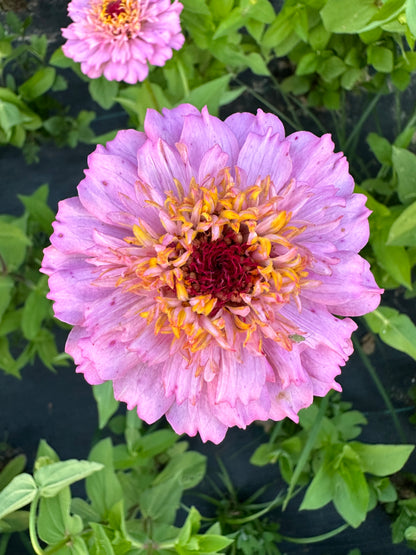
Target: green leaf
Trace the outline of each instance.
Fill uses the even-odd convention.
[[[369,501],[369,489],[363,473],[361,469],[358,461],[348,457],[344,457],[334,477],[335,487],[333,501],[336,509],[348,524],[355,528],[359,526],[365,520]],[[347,445],[344,450],[350,449]]]
[[[7,309],[10,303],[12,297],[12,293],[14,286],[14,281],[11,276],[4,275],[0,275],[0,321],[4,313]]]
[[[158,484],[173,479],[177,479],[183,489],[186,489],[194,487],[201,481],[205,474],[206,468],[206,457],[198,452],[189,451],[189,452],[182,453],[172,458],[162,472],[158,474],[153,483]]]
[[[359,457],[361,469],[365,472],[381,477],[388,476],[397,472],[403,467],[414,449],[414,445],[389,445],[379,444],[373,445],[356,442],[351,442],[349,445]]]
[[[387,242],[389,245],[402,246],[416,246],[416,201],[415,201],[403,211],[393,223],[389,232]]]
[[[69,512],[71,496],[69,487],[64,487],[55,497],[41,498],[39,508],[39,512],[37,522],[37,528],[40,539],[48,544],[56,544],[64,540],[68,533],[67,530],[69,526],[70,516]]]
[[[15,477],[0,493],[0,519],[27,505],[32,502],[36,495],[37,489],[35,482],[30,474],[23,473]]]
[[[115,100],[119,90],[119,83],[116,81],[109,81],[103,76],[99,78],[91,80],[89,84],[89,91],[92,97],[102,108],[107,109],[111,108],[115,102]]]
[[[383,216],[375,213],[370,218],[370,242],[376,257],[378,265],[387,272],[399,283],[410,289],[412,288],[411,279],[411,270],[409,256],[404,247],[394,246],[387,245],[387,241],[390,227],[394,219],[394,213],[387,216]]]
[[[364,316],[365,320],[373,331],[379,334],[381,339],[387,344],[400,351],[405,352],[416,361],[416,327],[407,315],[401,314],[396,310],[388,307],[380,307],[371,313]]]
[[[123,493],[118,479],[113,468],[113,446],[110,438],[106,438],[95,445],[91,451],[89,457],[90,460],[100,463],[104,466],[101,471],[89,476],[86,481],[86,490],[92,504],[92,508],[100,514],[100,516],[105,517],[112,507],[123,498]]]
[[[177,478],[173,478],[156,484],[146,489],[139,494],[139,502],[140,510],[144,518],[149,518],[153,520],[173,524],[175,518],[176,512],[179,507],[182,494],[182,487]]]
[[[232,75],[223,75],[223,76],[207,82],[191,90],[188,96],[183,99],[183,102],[192,104],[199,109],[201,109],[206,105],[210,113],[214,115],[218,113],[221,98],[227,89]]]
[[[0,533],[5,533],[22,532],[28,529],[29,523],[29,511],[18,510],[7,516],[0,521]]]
[[[47,276],[42,276],[39,281],[35,289],[31,291],[27,297],[23,308],[21,324],[24,337],[29,340],[35,339],[41,329],[43,321],[48,315],[50,310],[50,301],[46,298],[47,286]]]
[[[114,414],[117,410],[119,406],[119,402],[114,398],[113,385],[111,381],[107,381],[102,384],[92,386],[93,390],[93,394],[96,401],[99,419],[99,428],[102,429],[105,427],[109,420]]]
[[[372,0],[350,0],[346,2],[345,0],[328,0],[320,12],[325,27],[329,32],[336,33],[357,33],[361,31],[370,20],[377,12],[376,3]]]
[[[59,457],[54,449],[43,439],[41,439],[39,443],[38,449],[36,455],[36,461],[41,458],[48,459],[49,462],[57,462],[60,460]]]
[[[246,14],[251,18],[255,19],[255,20],[265,24],[269,24],[273,22],[276,16],[274,9],[271,3],[267,0],[249,0],[248,4],[248,8],[243,8]]]
[[[370,45],[367,50],[367,57],[368,63],[374,67],[378,71],[384,73],[390,73],[393,69],[394,65],[394,61],[393,52],[387,48],[382,46],[374,45]]]
[[[416,4],[415,2],[411,0],[407,0],[406,5],[406,18],[407,24],[413,36],[416,37]]]
[[[10,140],[11,134],[11,129],[16,126],[25,122],[25,118],[24,114],[20,111],[18,107],[11,103],[0,100],[0,126],[4,131]]]
[[[343,60],[337,56],[332,56],[319,64],[318,69],[319,74],[324,80],[328,82],[332,81],[341,75],[347,68]]]
[[[38,70],[35,74],[22,84],[19,88],[19,92],[24,99],[28,100],[32,100],[39,97],[49,90],[52,86],[54,82],[56,74],[56,70],[51,67],[45,67]]]
[[[167,430],[158,430],[141,437],[139,439],[133,449],[143,458],[149,458],[154,457],[164,452],[174,445],[178,439],[178,435],[171,430],[165,429]]]
[[[30,217],[38,223],[43,231],[49,235],[51,234],[52,230],[51,224],[55,217],[54,213],[47,204],[49,189],[48,184],[43,184],[31,195],[18,195],[18,197],[28,212]]]
[[[264,59],[258,52],[252,52],[247,56],[246,60],[247,64],[251,71],[257,75],[270,75],[270,72]]]
[[[336,471],[333,464],[333,458],[326,456],[323,463],[314,477],[307,490],[299,510],[313,510],[321,508],[330,502],[333,498],[334,480],[334,475]]]
[[[376,134],[372,132],[368,135],[366,140],[377,159],[381,164],[386,164],[391,166],[392,162],[392,146],[388,140],[383,137]]]
[[[206,534],[202,535],[197,535],[196,537],[198,541],[200,553],[216,553],[232,544],[234,540],[223,536],[211,534]]]
[[[406,204],[416,199],[416,155],[407,150],[393,146],[393,154],[392,156],[393,166],[398,178],[398,194],[402,203]]]
[[[65,487],[75,482],[87,477],[103,468],[104,465],[94,462],[72,459],[64,461],[53,463],[42,467],[36,470],[34,474],[35,481],[40,490],[41,497],[53,497]]]
[[[296,75],[306,75],[314,73],[316,71],[318,64],[318,56],[313,52],[308,52],[300,59],[295,72]]]
[[[244,26],[246,19],[246,14],[243,15],[240,7],[236,7],[223,19],[214,34],[213,37],[214,40],[221,37],[226,36]]]
[[[5,263],[7,272],[12,272],[18,269],[24,260],[26,253],[26,248],[32,243],[16,220],[9,223],[8,222],[0,221],[0,254],[4,263]]]
[[[93,547],[91,551],[90,550],[91,555],[116,555],[112,545],[110,540],[105,531],[105,529],[102,525],[95,523],[89,523],[93,531]]]
[[[15,457],[8,462],[3,468],[0,473],[0,490],[3,490],[12,480],[16,476],[23,472],[26,465],[27,459],[25,455],[21,454]]]

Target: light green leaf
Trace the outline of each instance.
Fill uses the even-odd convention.
[[[99,419],[99,428],[103,429],[109,420],[117,410],[119,406],[119,402],[114,398],[113,386],[111,381],[108,381],[98,385],[93,385],[93,394],[96,401]]]
[[[0,519],[27,505],[32,502],[36,495],[37,489],[35,482],[30,474],[24,473],[15,477],[0,493]]]
[[[92,504],[92,508],[99,513],[101,517],[105,517],[110,509],[123,498],[122,488],[113,468],[113,446],[110,438],[106,438],[95,445],[89,454],[89,459],[98,463],[102,463],[104,466],[101,471],[88,477],[86,481],[86,490]]]
[[[119,83],[116,81],[109,81],[103,76],[96,79],[91,80],[89,84],[89,91],[92,97],[102,108],[107,109],[111,108],[115,102],[115,99],[118,93],[119,87]]]
[[[49,189],[48,184],[43,184],[31,195],[18,195],[18,197],[28,212],[31,218],[38,222],[42,230],[49,235],[52,231],[51,224],[55,217],[55,214],[47,204]]]
[[[70,520],[69,507],[70,509],[71,496],[69,487],[64,487],[55,497],[41,498],[39,508],[39,512],[37,522],[37,528],[39,536],[42,540],[48,544],[56,544],[62,541],[67,535],[67,530]]]
[[[0,254],[8,272],[13,272],[21,265],[25,258],[27,246],[31,244],[30,240],[17,222],[9,222],[0,221]]]
[[[369,502],[369,488],[359,462],[358,458],[349,446],[345,444],[344,449],[344,455],[336,473],[334,475],[334,497],[333,501],[336,509],[346,522],[355,528],[359,526],[365,520]]]
[[[206,457],[198,452],[188,451],[189,452],[182,453],[172,458],[160,474],[156,478],[153,483],[158,484],[173,479],[178,479],[183,489],[194,487],[201,481],[205,474],[206,468]]]
[[[404,210],[393,223],[388,234],[387,242],[389,245],[400,246],[416,246],[416,202],[414,202]]]
[[[214,40],[221,37],[226,36],[244,26],[246,20],[246,16],[242,14],[242,11],[240,7],[236,7],[222,20],[215,33],[213,36]]]
[[[334,482],[334,473],[337,471],[334,469],[332,455],[329,459],[327,455],[323,463],[314,477],[307,490],[299,510],[313,510],[321,508],[330,502],[333,498]]]
[[[369,64],[373,66],[375,70],[384,73],[390,73],[393,69],[394,65],[394,61],[393,52],[389,49],[385,47],[376,45],[370,45],[367,50],[367,60]]]
[[[24,99],[28,100],[32,100],[39,97],[49,90],[52,86],[54,82],[56,74],[56,70],[51,67],[45,67],[38,70],[35,74],[22,84],[19,88],[19,92]]]
[[[210,113],[214,115],[218,113],[221,97],[227,90],[231,75],[223,75],[223,76],[207,82],[191,90],[188,96],[184,98],[181,102],[192,104],[199,109],[201,109],[206,105]]]
[[[393,154],[392,156],[393,166],[398,178],[398,194],[402,203],[407,204],[416,199],[416,155],[407,150],[393,146]]]
[[[392,162],[392,146],[389,141],[385,138],[373,132],[368,135],[366,140],[377,159],[381,164],[386,164],[391,166]]]
[[[89,523],[93,531],[93,536],[94,542],[92,551],[90,551],[91,555],[114,555],[115,553],[114,549],[108,536],[107,535],[103,526],[99,524],[95,523]]]
[[[351,442],[349,445],[359,457],[361,469],[365,472],[381,477],[388,476],[397,472],[403,467],[414,449],[414,445],[390,445],[378,444],[374,445],[357,442]]]
[[[360,32],[368,21],[377,13],[377,8],[374,0],[350,0],[346,2],[345,0],[328,0],[320,12],[325,27],[329,32],[336,33],[356,33]]]
[[[24,114],[14,104],[0,100],[0,126],[8,136],[10,138],[11,134],[11,130],[13,127],[23,123],[25,120]]]
[[[35,483],[39,486],[41,497],[53,497],[65,487],[75,482],[87,477],[103,468],[104,465],[94,462],[72,459],[64,461],[53,463],[42,467],[36,470],[34,474]]]
[[[406,5],[406,20],[410,30],[413,36],[416,37],[416,2],[413,1],[415,0],[407,0]]]
[[[404,352],[416,360],[416,326],[406,314],[400,314],[397,310],[387,307],[380,307],[371,313],[364,316],[365,320],[373,331],[379,334],[381,339],[387,344],[398,350]]]

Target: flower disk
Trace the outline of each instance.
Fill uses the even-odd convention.
[[[332,139],[300,131],[286,137],[280,120],[271,114],[234,114],[223,122],[187,104],[162,113],[148,110],[144,132],[122,131],[105,147],[99,146],[89,159],[89,167],[75,197],[61,202],[50,245],[45,251],[42,271],[49,276],[50,295],[57,318],[74,325],[65,347],[89,383],[96,384],[112,379],[116,398],[127,403],[129,410],[136,406],[139,417],[150,423],[165,415],[177,433],[200,434],[203,441],[221,442],[229,426],[245,427],[254,420],[291,418],[297,422],[297,412],[331,389],[341,390],[335,379],[352,350],[350,337],[356,326],[350,318],[376,309],[382,292],[375,283],[367,262],[357,254],[368,240],[368,213],[363,195],[353,194],[353,181],[342,153],[334,153]],[[119,17],[117,2],[108,2],[106,10]]]
[[[68,6],[68,14],[74,22],[61,31],[67,42],[62,46],[65,55],[77,62],[81,62],[81,71],[92,79],[104,75],[107,80],[123,81],[132,84],[145,80],[149,72],[147,62],[156,66],[163,66],[172,56],[172,49],[180,49],[184,42],[184,37],[181,33],[179,16],[183,8],[182,4],[175,0],[173,4],[168,0],[72,0]]]

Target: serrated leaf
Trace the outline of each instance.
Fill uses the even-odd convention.
[[[40,491],[41,497],[53,497],[60,491],[67,486],[71,484],[87,477],[102,469],[103,465],[99,463],[88,461],[71,459],[65,461],[53,463],[42,467],[35,471],[34,476],[35,481]]]
[[[33,501],[37,493],[37,487],[33,478],[28,474],[24,473],[15,477],[0,493],[0,519],[27,505]]]
[[[404,352],[416,360],[416,326],[406,314],[400,314],[397,310],[387,307],[380,307],[371,313],[364,316],[365,320],[373,331],[379,334],[381,339],[386,343],[396,349]]]
[[[381,477],[388,476],[397,472],[403,467],[414,449],[414,445],[403,445],[365,444],[358,442],[351,442],[349,445],[360,458],[361,467],[363,471]]]

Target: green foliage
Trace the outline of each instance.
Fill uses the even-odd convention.
[[[66,364],[66,355],[59,354],[52,331],[53,320],[51,303],[46,297],[48,291],[47,278],[38,272],[42,255],[42,249],[47,245],[47,237],[52,231],[51,223],[54,217],[52,210],[47,206],[48,189],[47,185],[42,185],[30,196],[19,195],[25,210],[22,216],[14,217],[7,215],[0,215],[0,369],[19,378],[21,369],[32,361],[36,355],[41,359],[44,365],[53,370],[55,365]]]
[[[38,553],[81,554],[163,554],[175,553],[182,555],[218,553],[233,543],[233,539],[223,536],[219,524],[213,524],[205,532],[201,532],[201,515],[192,506],[182,527],[175,526],[176,515],[184,490],[196,486],[205,475],[205,457],[195,452],[187,451],[187,444],[178,440],[178,436],[169,430],[141,432],[142,425],[139,420],[128,415],[125,424],[125,437],[133,427],[137,431],[135,444],[124,443],[114,446],[108,437],[100,441],[92,448],[88,461],[69,460],[60,461],[51,447],[44,441],[40,443],[33,475],[21,472],[22,468],[15,465],[14,475],[9,471],[10,480],[0,494],[0,530],[9,532],[29,528],[31,542]],[[84,479],[88,499],[72,498],[70,485]],[[39,546],[39,539],[48,546],[44,552]],[[30,504],[30,512],[20,510]],[[20,519],[20,528],[16,525]]]
[[[263,444],[256,450],[251,459],[252,463],[259,466],[277,462],[282,476],[288,484],[293,484],[294,476],[297,485],[308,486],[299,510],[317,510],[332,502],[336,510],[351,527],[358,527],[365,519],[368,511],[374,508],[377,501],[384,503],[396,500],[395,491],[387,477],[397,472],[403,467],[414,448],[412,445],[371,445],[353,441],[361,432],[361,426],[367,422],[361,412],[350,410],[349,403],[333,403],[324,416],[315,402],[312,406],[300,412],[299,426],[286,423],[276,425],[276,429],[269,443]],[[315,438],[311,447],[309,439],[312,435]],[[303,456],[308,449],[307,459]]]
[[[37,153],[41,144],[52,139],[57,145],[74,147],[80,142],[89,142],[93,140],[94,134],[89,125],[95,114],[86,116],[87,112],[81,112],[75,117],[67,115],[68,108],[59,103],[53,93],[67,89],[67,81],[52,65],[52,60],[48,63],[47,58],[47,36],[27,35],[31,22],[29,18],[22,22],[15,15],[11,18],[9,12],[5,26],[0,27],[0,144],[9,144],[22,149],[28,163],[37,161]],[[105,107],[109,106],[108,92],[105,98]]]
[[[416,36],[410,26],[414,22],[411,14],[410,25],[403,14],[414,10],[408,7],[405,0],[388,0],[384,3],[377,3],[372,0],[345,2],[341,0],[303,1],[299,2],[286,0],[281,10],[264,34],[261,45],[266,56],[273,52],[276,57],[287,56],[293,65],[295,75],[286,76],[280,83],[284,91],[307,96],[308,104],[323,106],[329,109],[339,109],[342,95],[345,91],[360,88],[374,93],[382,90],[387,93],[389,80],[400,90],[404,90],[409,84],[415,61],[404,45],[404,40],[412,50]]]

